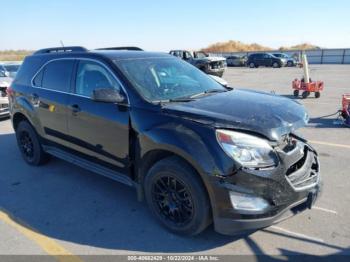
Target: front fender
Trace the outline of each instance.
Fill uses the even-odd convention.
[[[216,176],[221,176],[226,174],[219,158],[215,158],[219,153],[217,151],[218,147],[213,144],[217,143],[215,139],[215,129],[208,127],[199,132],[199,128],[189,127],[182,123],[177,123],[174,121],[158,126],[146,131],[139,135],[140,155],[141,162],[148,153],[154,150],[163,150],[172,153],[181,157],[191,164],[201,176],[213,175]]]

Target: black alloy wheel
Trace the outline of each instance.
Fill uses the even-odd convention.
[[[154,182],[152,190],[152,196],[153,200],[156,204],[161,215],[167,220],[177,226],[186,224],[193,218],[194,210],[192,197],[188,189],[184,183],[176,178],[170,175],[162,175]]]

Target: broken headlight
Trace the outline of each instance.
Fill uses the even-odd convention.
[[[227,130],[216,130],[217,139],[220,145],[225,152],[225,153],[238,162],[243,166],[251,168],[261,168],[275,166],[277,162],[277,156],[273,149],[266,140],[250,135],[238,132],[231,131]]]

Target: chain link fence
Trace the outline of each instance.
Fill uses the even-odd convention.
[[[306,52],[308,59],[309,64],[350,64],[350,48],[348,49],[328,49],[306,50]],[[259,53],[257,52],[219,52],[217,53],[210,53],[211,56],[221,56],[226,57],[234,55],[243,56],[248,56],[252,53]],[[297,58],[301,55],[302,50],[285,50],[283,51],[277,50],[273,51],[266,51],[272,53],[284,53]]]

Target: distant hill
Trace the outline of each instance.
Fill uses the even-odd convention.
[[[286,47],[280,47],[279,50],[304,50],[317,49],[321,49],[321,47],[307,43],[301,43],[303,44],[294,45],[296,46]]]
[[[25,56],[29,55],[34,52],[33,51],[25,50],[7,50],[3,51],[0,51],[0,61],[19,61],[23,60]]]
[[[239,41],[235,41],[231,40],[232,41],[224,42],[219,42],[202,49],[202,51],[209,52],[238,52],[259,51],[264,51],[275,50],[275,49],[255,43],[249,44],[243,43]],[[320,47],[311,44],[305,43],[289,47],[280,47],[279,50],[299,50],[316,49],[320,49]]]
[[[211,45],[206,48],[203,48],[202,51],[209,52],[236,52],[255,51],[259,51],[272,50],[271,48],[257,44],[258,43],[246,44],[239,41],[235,41],[231,40],[232,41],[224,42],[219,42]]]

